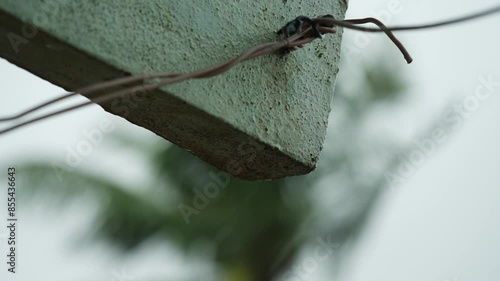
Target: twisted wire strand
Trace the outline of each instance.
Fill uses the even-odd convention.
[[[9,127],[0,131],[0,135],[39,121],[95,103],[101,103],[131,94],[139,90],[147,92],[152,91],[164,86],[190,79],[196,79],[213,77],[222,73],[242,62],[260,56],[273,53],[280,49],[287,47],[294,47],[303,45],[316,39],[307,37],[303,39],[301,37],[307,36],[311,33],[311,29],[307,29],[303,33],[297,34],[285,40],[270,43],[266,43],[250,49],[241,55],[229,61],[196,71],[184,74],[177,74],[163,73],[148,75],[143,75],[139,77],[127,77],[97,84],[89,87],[83,88],[80,92],[76,91],[50,101],[17,115],[23,116],[36,110],[60,100],[76,95],[82,92],[88,93],[115,86],[123,85],[123,83],[130,83],[154,78],[165,77],[169,77],[155,83],[138,86],[117,91],[97,97],[90,101],[85,102],[63,109],[34,118]],[[334,33],[336,28],[320,28],[323,33]]]
[[[250,49],[241,55],[235,58],[225,62],[193,72],[184,74],[174,73],[162,73],[133,76],[120,78],[91,85],[53,99],[34,107],[21,112],[12,116],[0,118],[0,122],[16,120],[57,102],[78,95],[83,95],[93,100],[40,116],[12,126],[0,131],[0,135],[38,121],[70,111],[95,103],[101,103],[131,94],[138,90],[149,92],[157,89],[161,87],[191,79],[209,78],[225,72],[236,65],[247,60],[260,56],[273,53],[281,49],[286,48],[293,50],[317,39],[313,36],[311,27],[302,32],[284,40],[276,42],[266,43]],[[350,29],[367,32],[384,32],[402,53],[407,63],[411,63],[413,59],[401,42],[395,37],[392,31],[399,31],[425,29],[454,24],[486,16],[495,13],[500,12],[500,6],[467,16],[429,24],[409,26],[404,26],[386,27],[383,23],[376,19],[371,17],[359,19],[337,20],[330,17],[319,17],[314,20],[319,26],[320,32],[324,34],[329,33],[336,33],[336,28],[331,26],[338,26]],[[95,92],[102,91],[106,89],[119,86],[123,86],[141,82],[146,85],[140,85],[109,93],[93,98]],[[371,28],[358,26],[358,24],[374,23],[379,28]],[[155,83],[146,83],[153,79],[163,79]]]
[[[322,18],[321,21],[325,23],[332,24],[349,29],[361,31],[366,32],[374,32],[397,31],[406,31],[427,29],[450,25],[456,24],[484,17],[500,12],[500,5],[495,7],[491,8],[472,14],[451,19],[427,24],[407,25],[403,26],[399,26],[375,28],[364,27],[355,25],[351,22],[356,20],[336,20],[332,18]],[[357,20],[369,20],[373,22],[374,18],[367,17],[369,18],[359,19]]]

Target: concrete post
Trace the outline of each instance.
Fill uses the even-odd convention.
[[[129,75],[159,72],[183,73],[230,59],[256,45],[276,39],[274,32],[287,22],[299,15],[315,16],[332,13],[338,20],[343,18],[347,7],[344,0],[201,1],[143,0],[74,1],[70,0],[1,0],[0,5],[0,55],[15,64],[69,91],[92,83]],[[239,65],[225,74],[209,79],[184,82],[144,96],[132,96],[101,105],[106,111],[118,115],[171,141],[230,174],[248,179],[271,179],[308,173],[313,170],[320,154],[325,136],[340,55],[341,31],[335,35],[330,35],[284,57],[273,55],[258,58]]]

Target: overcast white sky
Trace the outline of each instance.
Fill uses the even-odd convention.
[[[500,169],[500,87],[496,86],[490,97],[481,102],[464,121],[406,182],[386,194],[352,254],[343,265],[341,280],[349,281],[366,280],[458,280],[463,281],[500,280],[500,241]],[[500,14],[478,21],[430,31],[409,32],[398,34],[414,57],[414,63],[403,68],[411,79],[411,108],[405,108],[408,112],[406,119],[401,120],[401,133],[409,135],[425,127],[427,121],[442,114],[442,106],[455,97],[459,102],[474,94],[480,78],[492,75],[500,84],[500,41],[498,30],[500,26]],[[88,249],[76,257],[71,256],[72,235],[83,225],[71,218],[76,215],[89,214],[89,206],[76,204],[62,216],[56,213],[41,215],[38,206],[21,206],[20,272],[15,279],[5,273],[5,264],[0,267],[0,280],[29,280],[42,276],[50,276],[52,280],[104,280],[110,280],[126,266],[128,272],[139,280],[154,274],[145,265],[168,263],[174,268],[181,268],[187,264],[182,255],[166,256],[158,249],[148,252],[146,264],[137,261],[145,256],[146,249],[134,259],[118,260],[105,246]],[[82,130],[94,128],[102,119],[110,119],[117,127],[134,130],[134,134],[146,137],[153,134],[105,113],[99,108],[94,106],[31,126],[0,137],[0,172],[21,161],[24,155],[48,155],[63,158],[68,146],[74,146],[82,137]],[[0,59],[1,93],[0,114],[5,115],[60,94],[62,90]],[[461,15],[500,4],[500,1],[487,0],[475,1],[401,1],[402,11],[391,15],[390,24],[422,23]],[[352,0],[347,18],[377,16],[382,10],[389,10],[389,0],[360,1]],[[384,48],[388,53],[397,51],[384,36],[370,35],[370,42],[355,59],[348,56],[344,60],[368,61],[381,59],[373,56],[373,49]],[[145,180],[147,176],[144,170],[132,167],[124,173],[124,180]],[[360,40],[356,32],[347,32],[343,43],[354,45]],[[3,226],[0,230],[0,253],[5,253],[5,230]],[[90,155],[83,166],[88,167],[99,161],[98,155]],[[5,192],[1,192],[0,202],[5,202]],[[167,270],[158,265],[159,273]],[[60,270],[63,263],[66,270]],[[37,268],[36,272],[27,269]],[[106,166],[111,169],[112,162]]]
[[[499,280],[500,238],[500,126],[500,86],[496,86],[492,95],[469,113],[471,118],[463,119],[463,126],[458,126],[442,145],[440,150],[431,155],[406,183],[386,194],[353,253],[345,263],[341,273],[341,280],[349,281],[368,280],[455,280],[466,281]],[[500,26],[500,16],[494,16],[479,21],[431,31],[423,31],[398,34],[416,60],[408,69],[412,77],[413,109],[409,108],[413,116],[404,121],[409,125],[419,124],[418,120],[439,116],[442,105],[455,97],[460,103],[468,96],[473,95],[479,83],[477,78],[493,75],[495,81],[500,84],[500,38],[497,31]],[[464,14],[500,4],[500,1],[402,1],[403,12],[394,16],[391,24],[422,23]],[[365,15],[367,11],[373,15],[387,8],[388,1],[351,1],[348,17],[357,17]],[[387,44],[388,52],[391,46]]]

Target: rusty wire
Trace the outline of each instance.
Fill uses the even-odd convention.
[[[9,127],[0,131],[0,135],[38,121],[70,111],[95,103],[102,103],[141,91],[148,92],[169,85],[191,79],[209,78],[224,73],[239,63],[264,55],[271,54],[283,49],[294,50],[317,39],[312,33],[312,28],[310,27],[303,31],[283,40],[263,44],[250,49],[237,57],[222,63],[192,72],[183,74],[175,73],[162,73],[125,77],[88,86],[49,101],[9,117],[0,118],[0,122],[11,121],[21,118],[40,109],[60,101],[76,95],[82,95],[92,99],[92,100],[31,119]],[[330,26],[337,26],[367,32],[384,32],[399,49],[408,63],[412,63],[412,58],[401,42],[392,34],[392,31],[414,30],[419,29],[430,28],[453,24],[489,15],[500,11],[500,7],[496,7],[491,9],[467,16],[455,19],[430,24],[411,26],[387,27],[381,22],[374,18],[339,20],[329,17],[319,17],[313,20],[318,24],[319,31],[323,34],[336,33],[336,28]],[[109,88],[120,86],[124,86],[141,82],[144,84],[94,97],[94,94]],[[378,26],[378,28],[370,28],[358,26],[358,24],[372,23]],[[154,79],[161,79],[160,81],[154,82],[150,82]]]
[[[165,78],[157,82],[133,87],[117,91],[96,97],[89,101],[37,117],[10,127],[0,131],[0,135],[27,125],[44,119],[70,111],[95,103],[101,103],[128,95],[140,91],[149,92],[165,86],[191,79],[209,78],[220,74],[228,70],[241,62],[260,56],[273,53],[284,48],[292,48],[302,46],[316,39],[310,36],[311,28],[309,28],[303,32],[281,41],[266,43],[250,49],[241,55],[228,61],[213,66],[189,73],[183,74],[163,73],[126,77],[100,83],[89,86],[64,95],[17,114],[13,116],[0,119],[0,121],[8,121],[17,119],[47,106],[76,95],[86,95],[112,87],[125,85],[137,82],[145,82],[152,79],[159,78]],[[325,34],[328,33],[335,33],[337,29],[333,28],[320,27],[320,31]]]

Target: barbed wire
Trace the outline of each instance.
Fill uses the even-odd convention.
[[[11,116],[0,118],[0,122],[13,121],[60,101],[78,95],[82,95],[92,99],[92,100],[34,118],[9,127],[0,131],[0,135],[39,121],[95,103],[102,103],[129,95],[140,91],[149,92],[165,86],[191,79],[198,79],[209,78],[223,73],[240,63],[264,55],[271,54],[283,49],[294,50],[317,39],[314,33],[318,31],[322,34],[336,33],[336,26],[367,32],[384,32],[398,48],[403,55],[407,63],[411,63],[413,59],[400,41],[394,35],[391,31],[403,31],[433,28],[467,21],[500,12],[500,6],[474,14],[454,19],[428,24],[409,26],[386,27],[382,22],[374,18],[337,20],[330,16],[320,16],[311,21],[317,25],[315,27],[309,22],[303,31],[282,40],[263,44],[250,49],[239,56],[225,62],[192,72],[183,74],[175,73],[162,73],[124,77],[91,85],[46,102],[32,108]],[[127,88],[95,97],[93,94],[114,87],[129,85],[141,82],[145,84]],[[359,27],[358,24],[374,23],[378,28]],[[154,79],[163,79],[156,82],[150,82]]]

